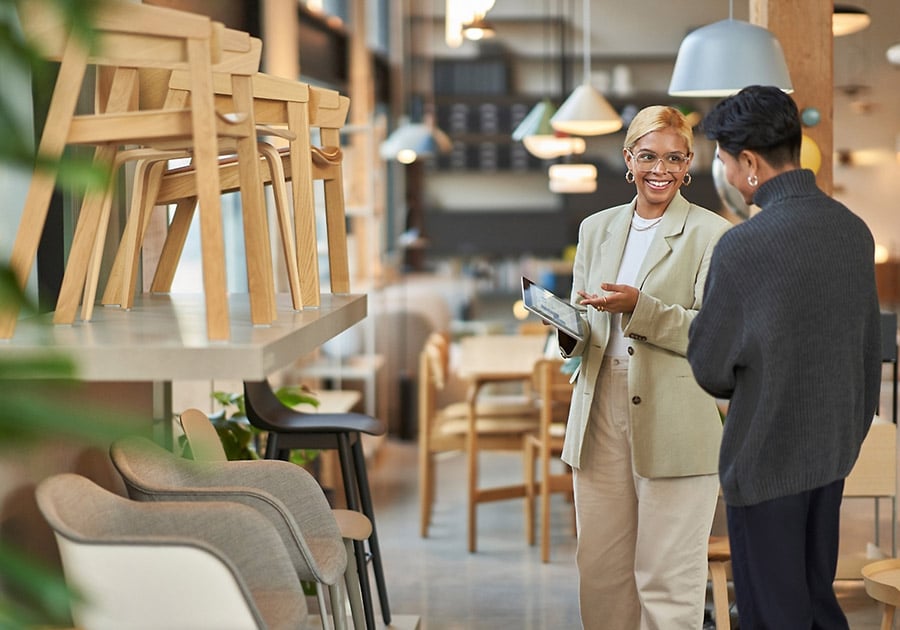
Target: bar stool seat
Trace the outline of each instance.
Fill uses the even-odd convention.
[[[280,402],[268,382],[264,381],[244,381],[245,406],[248,421],[257,428],[268,432],[264,458],[288,460],[292,449],[338,450],[347,506],[351,510],[360,511],[368,517],[372,527],[368,542],[384,625],[390,625],[391,617],[384,576],[382,560],[378,543],[376,523],[369,486],[361,434],[382,435],[387,430],[383,422],[368,415],[356,413],[305,413],[287,407]],[[354,545],[367,628],[375,629],[373,601],[368,576],[365,547],[362,540],[355,540]]]

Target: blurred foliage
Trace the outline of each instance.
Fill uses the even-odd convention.
[[[8,88],[0,92],[0,164],[11,165],[27,171],[34,169],[56,171],[57,183],[64,189],[78,193],[90,188],[107,186],[109,179],[107,171],[93,164],[90,156],[69,154],[58,160],[36,154],[31,133],[31,117],[16,107],[12,99],[21,97]],[[23,37],[17,18],[17,7],[25,0],[0,0],[0,65],[4,70],[4,78],[8,80],[12,77],[32,77],[32,92],[36,114],[36,122],[40,124],[41,113],[47,109],[55,82],[58,65],[43,58],[35,45]],[[58,8],[74,35],[82,39],[88,47],[94,47],[96,40],[91,25],[99,8],[110,0],[43,0]]]
[[[18,356],[13,352],[3,351],[0,356],[0,440],[5,447],[39,441],[51,436],[55,439],[73,438],[85,443],[106,447],[110,441],[125,434],[131,424],[118,413],[69,405],[63,397],[49,398],[47,383],[52,382],[55,392],[74,391],[78,386],[75,363],[68,357],[49,348],[44,356]],[[94,166],[89,158],[66,154],[59,160],[37,155],[32,135],[31,114],[16,107],[16,99],[22,99],[11,86],[19,84],[13,79],[31,77],[35,127],[40,127],[52,94],[58,66],[41,58],[40,52],[23,37],[17,18],[17,9],[23,0],[0,0],[0,63],[6,84],[0,94],[0,167],[18,169],[25,173],[38,169],[54,170],[59,188],[77,194],[92,187],[108,185],[106,170]],[[0,629],[19,630],[50,625],[71,625],[69,603],[77,595],[69,589],[57,568],[44,567],[0,540]],[[106,0],[44,0],[58,9],[73,33],[90,47],[96,40],[91,26],[98,9]],[[36,314],[37,308],[25,298],[11,269],[5,264],[0,267],[0,308],[19,305],[23,314]]]
[[[213,399],[223,406],[223,412],[210,418],[221,440],[228,460],[236,460],[259,459],[257,447],[261,431],[250,424],[246,417],[246,407],[243,393],[216,391],[212,394]],[[318,407],[319,401],[311,390],[303,385],[282,386],[275,391],[276,398],[285,406],[293,408],[302,404]],[[319,450],[307,449],[293,449],[291,453],[291,462],[303,466],[313,461],[319,454]]]

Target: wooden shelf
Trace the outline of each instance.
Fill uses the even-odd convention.
[[[42,356],[53,350],[75,359],[78,379],[93,381],[164,381],[221,379],[240,380],[257,380],[287,366],[367,316],[367,296],[323,294],[320,308],[292,311],[289,295],[278,295],[277,320],[271,326],[255,326],[251,323],[248,295],[231,295],[231,338],[227,341],[207,340],[203,295],[189,294],[145,295],[138,297],[131,312],[116,308],[97,308],[92,321],[63,326],[52,325],[52,313],[20,321],[13,339],[0,345],[0,357],[9,358]]]

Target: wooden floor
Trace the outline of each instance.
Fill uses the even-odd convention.
[[[437,502],[431,536],[424,540],[419,537],[416,462],[416,445],[408,442],[387,441],[371,466],[371,483],[392,611],[397,616],[419,616],[421,630],[558,630],[579,628],[571,505],[560,496],[554,497],[552,521],[552,563],[541,564],[538,547],[529,547],[524,540],[523,500],[519,499],[481,505],[479,509],[478,552],[472,555],[466,551],[465,510],[465,464],[463,454],[450,454],[439,461]],[[869,499],[845,500],[842,521],[842,549],[848,553],[865,553],[873,535],[873,501]],[[835,586],[852,630],[879,629],[881,608],[865,594],[861,581],[838,581]],[[483,459],[484,483],[514,482],[521,479],[521,461],[518,455],[488,455]],[[889,550],[890,504],[882,501],[882,544]]]

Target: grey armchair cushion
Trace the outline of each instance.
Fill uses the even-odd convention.
[[[288,462],[269,460],[213,462],[200,462],[181,458],[145,438],[133,436],[113,442],[110,452],[113,463],[124,479],[130,498],[145,501],[233,501],[254,508],[274,525],[283,542],[279,549],[286,549],[300,579],[333,585],[341,579],[346,568],[347,556],[338,525],[321,488],[312,476],[302,468]]]
[[[96,584],[109,583],[110,576],[99,576],[100,572],[117,570],[107,555],[92,563],[90,552],[92,548],[127,553],[129,549],[141,547],[194,548],[215,557],[232,577],[245,598],[245,603],[258,628],[306,628],[307,612],[305,598],[280,536],[266,518],[253,509],[239,504],[222,502],[171,502],[153,505],[131,501],[108,491],[82,476],[68,473],[51,477],[40,483],[35,494],[40,510],[57,536],[82,546],[77,556],[81,566],[66,566],[67,553],[63,553],[65,574],[81,576],[81,585],[100,599],[108,596],[84,582],[94,576]],[[121,576],[119,590],[141,589],[132,596],[151,602],[154,607],[178,609],[187,605],[184,600],[173,602],[153,591],[155,582],[128,579],[151,569],[149,566],[129,566],[134,574]],[[149,622],[122,618],[120,627],[136,627]],[[167,570],[189,572],[188,566],[174,566]],[[159,610],[159,618],[166,618],[167,612]],[[170,615],[178,620],[178,610]]]

